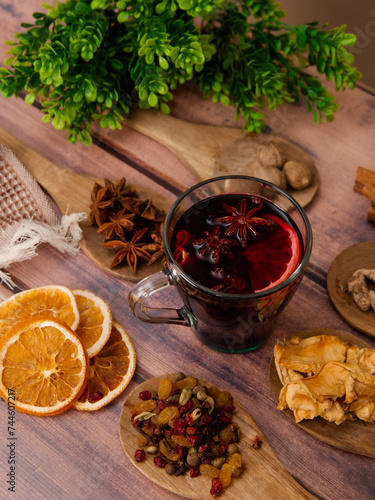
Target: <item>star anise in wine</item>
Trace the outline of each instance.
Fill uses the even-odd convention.
[[[109,216],[109,222],[103,224],[98,228],[98,233],[104,233],[106,238],[107,239],[111,239],[116,238],[125,239],[125,231],[130,231],[134,228],[134,224],[133,220],[136,214],[132,213],[125,213],[125,208],[119,212],[113,213]]]
[[[215,264],[219,262],[221,255],[230,255],[230,250],[236,243],[235,241],[221,235],[221,231],[219,226],[215,226],[212,232],[206,231],[203,233],[204,237],[196,240],[193,242],[193,246],[198,249],[197,252],[201,257],[209,257],[210,261]]]
[[[107,248],[112,248],[116,250],[116,254],[110,268],[112,268],[120,264],[125,258],[130,268],[135,272],[137,267],[138,257],[148,262],[151,258],[150,253],[143,249],[144,243],[140,242],[140,241],[149,228],[145,227],[135,233],[130,242],[121,240],[114,240],[104,243],[103,246]]]
[[[91,224],[96,225],[100,227],[107,218],[109,210],[113,207],[113,201],[109,195],[107,187],[103,187],[96,183],[92,191],[91,195],[92,203],[90,206],[90,218]]]
[[[255,239],[259,238],[260,234],[256,229],[263,228],[273,228],[276,223],[256,215],[259,212],[263,209],[263,201],[259,198],[253,198],[252,202],[252,206],[249,210],[247,207],[247,199],[243,198],[238,209],[223,202],[223,209],[229,214],[221,217],[213,217],[210,219],[214,222],[227,227],[227,228],[224,234],[227,236],[231,236],[235,234],[243,247],[247,247],[248,237],[248,232]]]
[[[216,268],[212,270],[212,275],[220,280],[219,284],[212,287],[213,290],[232,294],[242,294],[247,293],[246,288],[246,284],[244,280],[236,275],[237,274],[226,273],[223,268]]]

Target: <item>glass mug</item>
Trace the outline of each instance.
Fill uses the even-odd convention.
[[[262,345],[271,335],[275,320],[291,298],[304,275],[310,258],[312,247],[312,230],[308,219],[302,207],[286,192],[265,180],[240,175],[236,176],[222,176],[201,182],[190,188],[177,199],[169,210],[164,223],[163,236],[165,263],[164,269],[138,282],[128,296],[129,306],[136,318],[144,322],[177,324],[191,327],[199,339],[206,345],[221,352],[232,353],[248,352]],[[302,257],[300,263],[290,276],[275,286],[258,292],[243,294],[226,293],[209,288],[192,279],[178,264],[171,248],[171,240],[175,224],[187,210],[198,202],[209,199],[216,195],[230,193],[259,196],[269,200],[292,219],[300,234],[302,249]],[[145,301],[152,294],[169,286],[174,286],[185,305],[178,309],[149,307],[145,305]]]

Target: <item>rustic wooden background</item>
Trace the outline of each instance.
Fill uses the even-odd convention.
[[[133,284],[113,277],[94,266],[82,253],[71,258],[46,245],[40,247],[38,258],[11,266],[9,270],[20,290],[54,283],[92,290],[109,302],[115,319],[126,328],[134,344],[138,358],[136,374],[125,393],[103,410],[92,414],[70,411],[58,416],[44,419],[21,414],[16,414],[16,492],[12,498],[51,499],[152,499],[169,500],[180,498],[152,484],[133,467],[124,454],[119,437],[119,418],[126,396],[139,383],[152,376],[180,371],[197,375],[231,392],[255,420],[282,464],[293,477],[318,498],[333,500],[351,499],[370,500],[375,496],[375,460],[339,450],[312,438],[277,410],[269,385],[269,365],[276,340],[305,328],[323,327],[346,330],[367,341],[375,348],[375,340],[353,329],[342,320],[330,302],[326,287],[326,276],[331,263],[340,252],[356,243],[375,239],[375,225],[366,221],[368,200],[352,190],[358,164],[375,170],[374,112],[375,98],[374,92],[357,89],[336,95],[340,108],[334,123],[314,125],[302,106],[288,105],[270,114],[268,123],[276,134],[295,143],[311,155],[318,169],[321,182],[317,195],[306,210],[314,232],[314,247],[308,271],[295,297],[283,314],[270,340],[258,350],[249,354],[229,355],[216,352],[203,346],[188,328],[174,326],[168,327],[143,324],[134,319],[128,308],[127,295]],[[122,131],[102,131],[99,139],[90,147],[68,144],[65,134],[41,122],[42,115],[37,106],[27,106],[22,98],[0,99],[1,126],[48,159],[65,168],[99,177],[118,179],[125,176],[128,180],[156,190],[172,200],[196,180],[186,167],[170,152],[153,141],[125,127]],[[237,126],[233,110],[207,101],[190,85],[179,90],[172,107],[173,116],[190,121],[215,125]],[[40,9],[39,0],[1,0],[0,5],[0,62],[5,59],[7,48],[4,42],[19,30],[20,23],[31,19],[31,13]],[[7,406],[0,402],[0,498],[9,498],[6,482],[7,465],[6,438]],[[156,305],[167,302],[171,306],[176,303],[172,290],[155,298]],[[3,299],[14,292],[0,285]],[[244,492],[243,498],[257,498],[256,492]]]

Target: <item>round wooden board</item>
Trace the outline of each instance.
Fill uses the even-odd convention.
[[[347,323],[362,332],[370,336],[375,338],[375,311],[371,308],[367,311],[362,311],[355,303],[351,295],[348,291],[348,281],[354,272],[360,268],[375,269],[375,241],[370,241],[357,244],[348,248],[338,255],[333,262],[330,267],[327,278],[327,287],[330,298],[335,308]]]
[[[303,207],[307,206],[313,199],[317,192],[319,185],[318,171],[310,155],[296,145],[287,140],[273,134],[259,133],[249,133],[244,135],[228,147],[224,147],[218,154],[214,170],[214,175],[231,174],[237,174],[253,176],[257,177],[258,168],[261,164],[257,156],[257,148],[262,145],[274,143],[288,161],[298,161],[306,164],[310,170],[312,175],[312,180],[309,186],[301,190],[297,190],[287,187],[286,191]]]
[[[102,246],[105,240],[103,235],[97,232],[97,227],[91,225],[89,218],[80,223],[83,233],[83,237],[80,244],[83,251],[94,263],[107,272],[114,276],[128,280],[133,282],[137,282],[148,276],[159,271],[163,268],[163,259],[160,259],[150,266],[139,258],[138,262],[136,273],[125,263],[111,269],[110,267],[115,255],[115,251]],[[151,198],[153,202],[157,207],[162,209],[167,213],[173,202],[160,194],[142,187],[128,184],[130,187],[134,187],[138,195],[138,199],[144,199]]]
[[[362,421],[363,420],[345,421],[339,425],[327,421],[320,417],[310,420],[304,420],[296,425],[318,439],[335,447],[357,454],[369,457],[375,458],[375,424]],[[343,340],[361,348],[371,346],[362,340],[347,332],[335,329],[321,328],[301,330],[294,335],[303,338],[319,335],[334,335],[339,337]],[[272,392],[275,399],[278,403],[280,392],[282,385],[278,376],[275,364],[274,357],[273,357],[270,364],[270,383]],[[283,413],[294,422],[295,421],[292,410],[283,410]]]
[[[241,427],[241,436],[239,444],[243,458],[244,470],[239,478],[234,478],[230,486],[219,495],[224,500],[236,500],[240,499],[255,500],[262,498],[278,498],[278,500],[289,500],[290,498],[309,499],[315,498],[296,482],[283,467],[275,455],[256,424],[243,407],[235,402],[236,409],[233,420]],[[139,463],[134,460],[134,454],[138,446],[138,432],[131,424],[131,407],[141,401],[138,396],[140,391],[147,390],[157,393],[159,382],[162,378],[170,378],[174,380],[177,374],[170,374],[152,378],[139,385],[129,396],[123,407],[120,419],[120,436],[124,450],[130,461],[143,475],[161,487],[173,493],[192,500],[213,500],[210,492],[211,480],[206,477],[200,476],[193,478],[188,474],[179,477],[169,476],[163,469],[157,468],[154,464],[151,456],[147,456],[143,462]],[[251,445],[256,434],[262,438],[262,446],[258,449],[254,449]],[[212,387],[210,383],[200,379],[199,383],[207,387]]]

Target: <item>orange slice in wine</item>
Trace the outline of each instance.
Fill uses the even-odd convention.
[[[301,242],[296,230],[281,218],[273,214],[263,214],[261,217],[274,221],[276,224],[272,231],[267,232],[263,232],[259,240],[255,241],[251,244],[243,251],[243,255],[248,259],[251,269],[250,276],[253,292],[259,292],[271,288],[283,282],[291,275],[301,262],[302,250]]]

